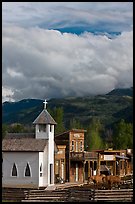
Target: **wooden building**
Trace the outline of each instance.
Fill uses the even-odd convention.
[[[84,151],[84,159],[85,157],[84,166],[84,180],[88,180],[88,177],[95,175],[97,175],[97,171],[98,171],[97,167],[98,161],[98,153],[93,151],[93,152]]]
[[[133,173],[132,172],[132,167],[131,158],[132,152],[130,155],[129,150],[117,150],[109,149],[107,150],[96,150],[97,153],[98,151],[98,174],[105,174],[118,175],[122,176]],[[104,166],[104,170],[103,168]],[[105,169],[106,167],[106,171]]]
[[[56,184],[59,180],[58,179],[60,178],[65,181],[66,179],[66,170],[65,165],[66,167],[65,157],[65,153],[66,145],[57,145],[57,152],[55,154],[55,159],[54,157],[55,163],[55,167],[54,171],[55,177],[55,182]]]
[[[59,150],[55,155],[55,177],[59,176],[66,181],[71,182],[78,182],[78,181],[82,182],[87,181],[90,176],[103,174],[108,175],[118,175],[123,176],[128,174],[132,174],[133,170],[133,154],[131,149],[123,150],[113,150],[112,148],[104,150],[96,150],[89,152],[84,150],[84,138],[86,130],[75,129],[71,129],[73,130],[70,130],[55,136],[55,142]]]
[[[74,129],[55,136],[55,141],[57,145],[57,146],[62,145],[66,145],[65,154],[66,167],[65,165],[66,172],[66,176],[65,180],[71,182],[76,182],[78,181],[83,182],[84,180],[84,159],[85,161],[84,154],[84,134],[86,131],[87,130]]]

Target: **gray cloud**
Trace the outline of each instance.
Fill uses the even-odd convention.
[[[116,87],[127,87],[132,86],[133,82],[133,31],[123,32],[122,34],[111,39],[103,35],[97,35],[87,32],[79,36],[71,33],[60,33],[59,31],[51,30],[47,30],[39,28],[24,28],[17,26],[10,26],[8,27],[3,27],[2,40],[2,69],[3,101],[9,99],[16,100],[20,100],[24,98],[46,98],[70,96],[81,96],[91,94],[104,94]]]
[[[56,29],[70,27],[85,27],[95,29],[99,28],[105,31],[114,32],[123,32],[124,30],[128,31],[132,30],[133,20],[133,2],[87,2],[41,2],[2,2],[2,20],[3,25],[14,25],[28,27],[35,27],[33,26],[43,27],[46,29]]]

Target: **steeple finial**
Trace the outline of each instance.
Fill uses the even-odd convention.
[[[46,106],[48,102],[47,103],[46,98],[44,102],[43,101],[44,105],[44,109],[46,109]]]

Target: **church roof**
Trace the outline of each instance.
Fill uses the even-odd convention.
[[[47,143],[47,140],[43,139],[37,139],[30,137],[28,136],[30,135],[22,135],[22,133],[20,137],[19,133],[17,137],[17,134],[11,134],[9,135],[3,139],[2,144],[2,149],[3,153],[5,151],[24,151],[37,152],[44,151],[44,149]]]
[[[35,120],[33,123],[34,124],[51,124],[56,125],[57,124],[50,114],[48,112],[45,108]]]
[[[35,133],[7,133],[4,138],[5,139],[19,139],[22,138],[20,139],[25,138],[35,138]]]
[[[5,137],[2,142],[2,151],[5,152],[9,151],[14,152],[12,151],[20,152],[24,151],[29,152],[40,152],[44,151],[44,149],[47,144],[48,140],[44,139],[36,139],[35,137],[35,133],[7,133]],[[57,153],[58,149],[56,144],[54,141],[54,152]]]

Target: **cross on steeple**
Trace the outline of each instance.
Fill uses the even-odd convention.
[[[48,102],[47,103],[46,98],[44,102],[43,101],[44,105],[44,109],[46,109],[46,106]]]

